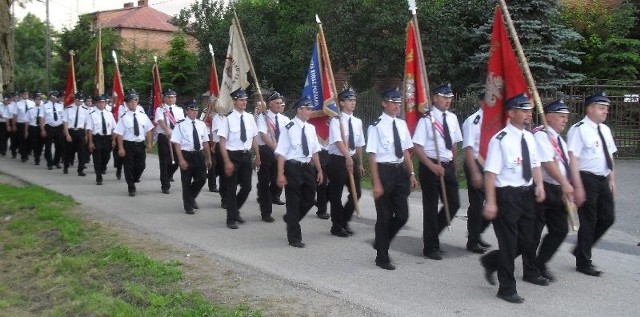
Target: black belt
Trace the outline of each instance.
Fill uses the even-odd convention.
[[[548,186],[554,188],[561,188],[561,186],[559,185],[554,184],[546,182],[544,182],[544,186]]]
[[[590,172],[584,171],[580,171],[580,174],[583,176],[588,176],[594,178],[600,179],[602,180],[607,178],[606,176],[598,175]]]
[[[389,162],[380,162],[376,164],[378,164],[384,166],[396,168],[403,168],[404,166],[404,162],[397,163]]]
[[[531,191],[533,187],[533,185],[525,185],[527,186],[522,186],[516,187],[512,186],[498,187],[497,190],[505,190],[519,192],[524,192]]]
[[[238,150],[234,151],[232,150],[228,150],[226,151],[230,154],[250,154],[250,150]]]
[[[453,160],[446,162],[439,161],[441,162],[439,162],[437,159],[429,158],[432,162],[437,164],[440,163],[440,166],[441,165],[445,167],[446,167],[452,164],[453,162]]]
[[[312,166],[311,162],[303,162],[292,159],[286,161],[287,163],[304,167],[310,167]]]
[[[123,143],[126,144],[133,144],[137,145],[146,142],[144,141],[131,141],[123,140]]]

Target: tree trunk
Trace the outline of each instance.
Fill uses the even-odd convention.
[[[13,32],[12,24],[13,18],[10,11],[10,7],[14,0],[0,0],[0,91],[13,89],[13,81],[12,79],[13,75],[13,63],[14,57],[11,51],[11,46],[13,45],[12,30]]]

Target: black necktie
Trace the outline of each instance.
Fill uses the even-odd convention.
[[[445,146],[447,150],[451,150],[452,148],[452,141],[448,125],[446,118],[446,113],[443,113],[442,117],[443,125],[443,130],[444,136]]]
[[[38,119],[40,111],[40,107],[39,106],[37,110],[36,121],[36,127],[38,124]]]
[[[609,154],[608,147],[603,134],[602,133],[599,124],[597,128],[599,136],[602,142],[603,151],[605,158],[607,167],[609,170],[613,170],[613,163],[610,155]]]
[[[274,133],[275,133],[276,142],[278,142],[280,134],[280,130],[279,128],[278,117],[276,113],[275,118],[275,129]]]
[[[400,138],[398,130],[396,125],[396,121],[394,120],[393,120],[393,136],[394,142],[395,154],[397,158],[402,158],[403,156],[403,150],[402,150]]]
[[[52,103],[53,115],[54,121],[58,122],[56,121],[58,121],[57,109],[56,111],[55,103]]]
[[[524,135],[523,134],[521,140],[522,162],[522,175],[526,182],[528,183],[531,179],[532,175],[530,159],[529,150],[527,143],[524,137]]]
[[[245,126],[243,118],[243,115],[241,115],[240,120],[240,138],[243,143],[247,141],[246,129]]]
[[[105,112],[101,111],[102,123],[102,136],[107,135],[107,131],[106,122],[104,117],[104,113]]]
[[[171,116],[175,121],[175,118],[171,107],[169,105],[169,111],[171,115]],[[169,124],[171,129],[173,130],[174,129],[174,125],[172,121],[170,120],[169,119]]]
[[[75,117],[74,126],[74,128],[77,128],[78,122],[79,112],[79,108],[81,107],[77,106]]]
[[[564,166],[566,170],[567,179],[570,179],[570,175],[569,164],[567,157],[564,151],[564,148],[561,141],[561,138],[558,134],[557,140],[559,148],[561,153]]]
[[[135,136],[139,136],[140,134],[138,123],[136,116],[136,113],[134,113],[133,116],[133,124],[134,134]]]
[[[28,110],[27,102],[25,99],[24,104],[24,109],[25,115]]]
[[[198,133],[195,125],[195,121],[192,121],[193,129],[193,138],[194,148],[196,151],[200,151],[201,149],[201,147]]]
[[[348,131],[349,135],[348,140],[348,145],[350,150],[354,150],[355,148],[354,133],[352,124],[351,120],[351,116],[348,121]]]
[[[309,153],[309,151],[307,139],[305,132],[305,127],[303,124],[301,135],[301,143],[303,154],[306,157],[308,157]]]

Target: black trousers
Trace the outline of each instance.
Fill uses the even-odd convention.
[[[5,156],[7,152],[8,142],[8,132],[7,130],[8,122],[0,122],[0,156]]]
[[[309,163],[303,163],[293,160],[286,160],[284,168],[284,173],[287,180],[287,185],[285,186],[286,208],[286,212],[284,219],[287,225],[287,238],[289,243],[302,242],[300,222],[308,212],[314,206],[314,197],[316,193],[316,169]]]
[[[113,158],[114,168],[116,168],[116,173],[118,173],[122,171],[124,159],[119,156],[118,153],[118,144],[116,143],[114,147],[112,152],[113,154]]]
[[[375,226],[375,246],[377,250],[376,263],[386,263],[390,262],[388,251],[391,242],[396,235],[408,220],[408,197],[410,193],[410,177],[404,166],[404,163],[396,164],[392,164],[378,163],[378,169],[380,180],[382,184],[384,192],[382,196],[375,200],[377,218]]]
[[[536,203],[536,219],[533,236],[534,249],[538,250],[536,258],[529,258],[523,254],[523,261],[524,277],[535,277],[538,272],[547,270],[546,263],[551,259],[564,240],[568,233],[568,221],[567,212],[564,204],[562,191],[559,185],[550,184],[545,182],[544,184],[546,200],[541,203]],[[546,224],[548,232],[541,242],[541,234]],[[533,267],[539,270],[529,270]]]
[[[346,161],[345,157],[338,155],[330,155],[327,170],[329,199],[331,206],[331,219],[333,229],[346,228],[352,217],[355,207],[353,201],[354,196],[359,200],[361,196],[361,175],[358,167],[359,163],[356,157],[353,156],[354,165],[353,176],[355,184],[355,194],[351,189],[349,182],[349,175],[346,169]],[[343,205],[342,198],[343,189],[345,184],[349,192],[347,202]]]
[[[232,176],[225,177],[225,201],[227,213],[227,223],[233,223],[240,217],[239,210],[246,201],[252,186],[252,169],[251,156],[250,152],[240,151],[228,151],[229,158],[235,166]],[[238,190],[238,185],[241,188]]]
[[[126,183],[127,183],[129,192],[136,191],[135,183],[139,182],[142,174],[146,166],[146,159],[145,142],[143,141],[139,142],[123,141],[124,151],[125,149],[125,155],[123,159],[123,164]]]
[[[485,197],[484,189],[478,189],[471,186],[471,172],[465,161],[464,168],[464,173],[467,181],[469,206],[467,210],[467,223],[468,237],[467,244],[471,245],[480,243],[481,235],[491,222],[484,218],[482,214]],[[483,168],[476,159],[476,164],[482,173]]]
[[[158,153],[160,174],[161,190],[167,190],[171,188],[170,181],[178,167],[179,167],[177,154],[173,152],[173,159],[171,153],[171,144],[166,135],[161,133],[157,135]]]
[[[208,186],[210,190],[217,188],[217,179],[218,173],[216,172],[217,170],[217,165],[220,164],[217,159],[217,156],[212,151],[211,156],[211,166],[207,171],[207,176]]]
[[[96,176],[96,181],[102,181],[103,177],[102,176],[105,172],[110,159],[112,148],[113,150],[112,141],[112,135],[93,135],[93,141],[95,148],[93,151],[93,161],[94,169]]]
[[[328,178],[324,176],[323,182],[317,185],[316,194],[317,195],[316,200],[317,214],[323,214],[327,213],[327,207],[329,194],[328,185]],[[329,161],[329,155],[327,150],[321,150],[318,154],[318,156],[323,173],[323,175],[327,175],[328,172],[327,169]]]
[[[585,190],[586,200],[582,206],[578,208],[578,213],[580,225],[578,232],[577,246],[575,250],[576,260],[576,267],[581,268],[591,266],[592,248],[599,240],[614,222],[615,218],[614,207],[615,209],[613,194],[609,187],[608,179],[604,176],[600,176],[585,172],[580,172],[583,184]]]
[[[39,164],[42,155],[44,144],[44,140],[41,135],[39,126],[29,126],[28,130],[29,132],[29,137],[28,146],[30,147],[30,151],[33,155],[35,163]]]
[[[8,138],[10,142],[9,149],[11,153],[13,158],[16,158],[18,151],[19,147],[18,146],[18,142],[20,141],[16,140],[16,138],[19,133],[18,133],[15,131],[8,133]]]
[[[78,166],[77,170],[81,171],[85,169],[85,164],[84,151],[83,149],[86,145],[86,137],[84,128],[77,130],[68,130],[72,140],[71,142],[65,142],[65,149],[64,151],[65,155],[64,168],[67,169],[72,161],[74,160],[74,156],[77,152]]]
[[[427,254],[435,251],[440,250],[439,239],[439,235],[448,224],[444,205],[438,212],[438,204],[441,199],[445,200],[440,182],[440,177],[435,174],[425,165],[421,163],[419,167],[419,177],[422,190],[423,218],[423,253]],[[455,165],[452,161],[447,164],[442,163],[445,170],[444,180],[446,191],[446,198],[449,205],[450,215],[452,221],[460,206],[458,183],[456,176]]]
[[[498,215],[493,221],[493,226],[498,242],[499,249],[490,252],[481,258],[483,263],[489,270],[497,270],[499,285],[499,295],[509,295],[517,293],[514,272],[514,262],[516,257],[522,253],[524,257],[535,258],[535,249],[533,241],[533,233],[536,219],[535,210],[535,195],[533,186],[525,187],[504,187],[496,188],[496,197],[498,208]],[[537,268],[524,268],[533,274]]]
[[[45,129],[47,136],[45,140],[44,151],[44,156],[48,167],[56,166],[60,164],[62,158],[64,153],[65,142],[63,134],[63,125],[55,126],[45,125]],[[55,154],[52,154],[52,144],[54,148]]]
[[[185,170],[180,169],[181,175],[182,191],[183,205],[185,210],[193,210],[196,198],[199,194],[206,181],[206,173],[207,171],[205,154],[201,151],[182,151],[182,155],[188,164],[188,168]]]
[[[29,145],[29,139],[24,137],[25,127],[28,127],[28,123],[21,123],[16,123],[17,129],[15,136],[16,146],[21,158],[23,161],[28,159],[29,155],[30,146]]]
[[[273,200],[281,198],[280,197],[282,190],[277,184],[277,161],[274,152],[266,144],[259,147],[261,162],[260,170],[258,170],[257,193],[261,214],[263,217],[272,215],[272,204]]]

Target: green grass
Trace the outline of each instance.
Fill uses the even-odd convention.
[[[159,261],[120,243],[114,235],[107,232],[98,225],[89,223],[74,215],[71,211],[75,204],[72,199],[35,186],[19,188],[0,184],[0,268],[0,315],[102,316],[259,316],[261,312],[254,312],[243,306],[232,308],[210,303],[199,291],[183,291],[183,273],[180,269],[181,263],[175,260]]]

